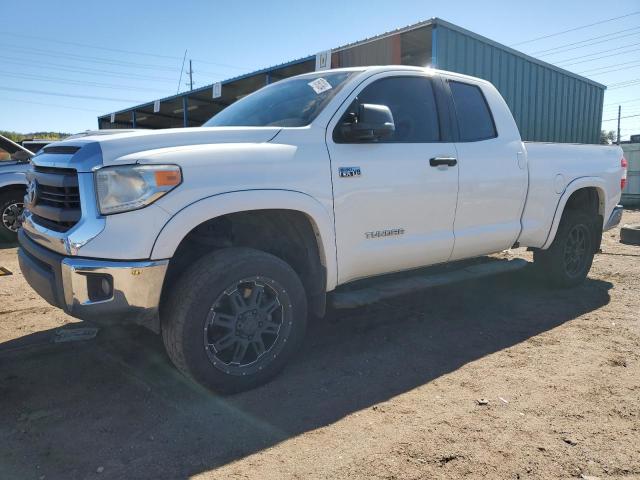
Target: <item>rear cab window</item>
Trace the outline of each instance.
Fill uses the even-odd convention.
[[[497,137],[497,133],[494,120],[485,97],[482,91],[478,86],[457,81],[449,80],[448,83],[451,93],[456,114],[459,132],[459,141],[464,142],[480,141]]]

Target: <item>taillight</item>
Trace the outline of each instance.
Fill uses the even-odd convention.
[[[622,156],[621,162],[621,166],[623,170],[623,172],[621,180],[621,190],[624,190],[625,187],[627,182],[627,172],[628,164],[627,160],[623,157]]]

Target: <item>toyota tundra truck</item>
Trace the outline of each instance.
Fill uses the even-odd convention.
[[[404,65],[326,70],[275,82],[225,108],[201,127],[85,136],[47,145],[32,161],[20,238],[19,262],[26,281],[48,302],[81,319],[100,322],[125,321],[139,323],[162,335],[169,357],[181,372],[216,392],[235,392],[261,385],[281,370],[302,342],[308,318],[321,318],[328,306],[353,307],[455,278],[462,279],[512,269],[515,259],[485,263],[474,260],[518,245],[533,250],[533,267],[557,287],[572,287],[585,280],[604,231],[620,223],[622,209],[618,204],[626,173],[620,147],[523,142],[508,106],[491,82],[459,74]]]

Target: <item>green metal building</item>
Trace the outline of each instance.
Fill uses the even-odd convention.
[[[162,128],[199,126],[216,113],[235,101],[269,83],[298,74],[329,68],[395,64],[425,66],[476,76],[492,82],[505,98],[516,120],[524,140],[581,143],[598,143],[599,139],[605,86],[530,56],[438,18],[434,18],[410,26],[283,64],[102,116],[98,118],[99,128]]]

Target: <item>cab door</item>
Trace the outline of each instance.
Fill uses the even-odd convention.
[[[458,187],[457,153],[454,145],[441,125],[444,104],[440,104],[440,80],[425,73],[402,71],[376,75],[364,81],[352,94],[332,119],[327,130],[326,139],[331,161],[338,265],[338,281],[342,283],[358,278],[418,267],[448,261],[454,245],[453,227]],[[354,140],[343,136],[340,126],[353,121],[360,104],[384,105],[391,109],[396,131],[390,136],[378,139]]]
[[[455,245],[451,260],[463,259],[500,251],[511,247],[518,238],[521,228],[521,217],[527,193],[528,175],[522,144],[513,119],[502,119],[501,125],[515,125],[512,129],[499,129],[493,117],[492,111],[508,111],[506,105],[497,105],[504,102],[495,89],[487,85],[449,79],[445,83],[449,90],[456,114],[458,129],[456,148],[458,155],[459,177],[459,191],[454,230]]]

